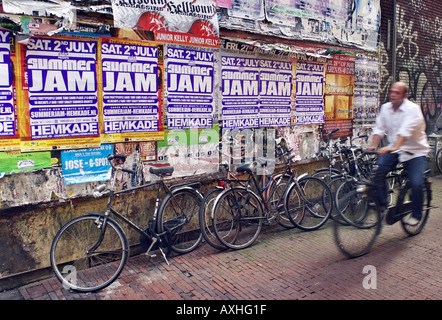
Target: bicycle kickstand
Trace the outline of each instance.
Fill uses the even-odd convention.
[[[159,247],[160,252],[162,253],[163,257],[167,264],[167,265],[171,265],[170,264],[166,256],[166,255],[161,247]]]
[[[146,252],[144,254],[149,257],[154,258],[152,257],[156,257],[156,254],[150,253],[151,250],[155,244],[158,240],[158,238],[154,237],[153,237],[150,245]],[[167,264],[167,265],[171,265],[170,264],[163,250],[160,245],[159,249],[162,254],[163,257]]]

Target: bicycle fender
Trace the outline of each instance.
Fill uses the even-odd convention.
[[[170,187],[170,188],[172,191],[182,189],[191,189],[195,190],[200,188],[201,184],[201,182],[195,182],[191,183],[187,183],[175,185]]]
[[[171,190],[172,194],[173,194],[179,191],[184,190],[188,190],[196,193],[202,198],[203,196],[199,190],[198,189],[201,184],[200,183],[197,183],[188,185],[184,186],[180,186],[182,187],[177,186],[177,187]],[[193,186],[196,185],[195,187]]]
[[[104,216],[104,212],[86,212],[86,215],[91,216]]]
[[[297,179],[298,181],[307,176],[308,176],[308,173],[303,173],[303,174],[297,177]]]

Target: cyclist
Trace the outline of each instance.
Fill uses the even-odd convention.
[[[424,179],[424,173],[426,165],[426,156],[429,151],[429,146],[425,130],[426,126],[424,118],[420,107],[416,104],[408,100],[408,88],[406,84],[402,82],[396,82],[391,86],[389,94],[390,101],[382,105],[379,114],[376,119],[376,124],[372,134],[372,141],[368,150],[372,150],[376,149],[383,137],[387,134],[388,146],[380,148],[378,151],[379,157],[377,162],[378,168],[375,174],[375,182],[377,186],[377,196],[381,206],[386,208],[388,203],[387,198],[387,194],[386,175],[400,162],[404,163],[407,176],[411,184],[411,190],[412,212],[411,216],[406,222],[410,225],[417,225],[422,217],[423,199],[423,191],[422,187]],[[402,149],[412,153],[401,152]]]

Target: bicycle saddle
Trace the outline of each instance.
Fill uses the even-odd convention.
[[[239,173],[251,173],[255,166],[255,163],[248,163],[250,164],[245,164],[237,168],[236,171]]]
[[[149,172],[156,175],[161,176],[169,176],[173,174],[174,168],[170,166],[166,166],[168,167],[150,167]]]

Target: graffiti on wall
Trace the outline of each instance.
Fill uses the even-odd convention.
[[[437,120],[441,113],[442,93],[442,66],[441,62],[442,56],[442,21],[434,11],[439,9],[435,5],[416,0],[405,4],[398,4],[396,11],[396,25],[397,29],[396,54],[397,63],[394,78],[408,84],[409,88],[409,99],[420,105],[424,114],[427,124],[427,133],[438,132]],[[381,49],[381,72],[382,82],[380,96],[380,101],[388,101],[388,90],[393,78],[391,71],[388,67],[390,62],[385,50],[386,44],[382,42]],[[438,125],[442,128],[442,123]]]

